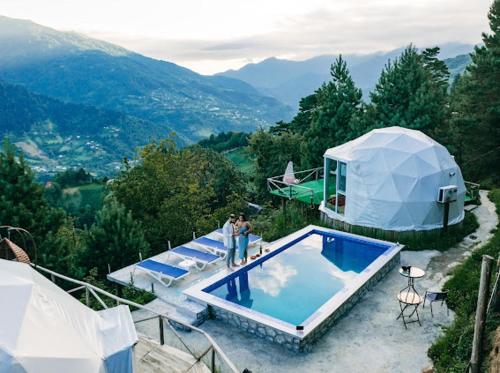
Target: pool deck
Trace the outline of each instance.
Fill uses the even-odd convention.
[[[445,310],[435,303],[433,319],[428,308],[421,310],[422,327],[411,323],[406,331],[401,320],[395,320],[399,310],[395,295],[406,283],[396,267],[357,303],[351,311],[345,316],[326,334],[317,343],[311,353],[297,354],[289,351],[273,343],[246,334],[222,321],[208,320],[200,327],[211,335],[240,370],[247,368],[254,372],[343,372],[419,372],[431,363],[426,353],[429,347],[441,333],[441,327],[448,325],[453,321],[453,312],[448,317]],[[490,239],[492,229],[496,227],[497,221],[494,204],[487,199],[486,192],[481,191],[482,205],[473,211],[481,225],[474,234],[478,239],[467,238],[458,245],[444,253],[433,250],[415,252],[401,251],[402,260],[426,270],[424,278],[416,281],[416,288],[423,293],[428,288],[439,287],[443,284],[450,269],[470,255],[471,251],[482,245]],[[157,321],[137,324],[138,332],[156,337],[157,332]],[[197,343],[196,334],[189,335],[185,334],[191,343]]]
[[[215,263],[209,265],[203,270],[192,268],[187,276],[175,282],[169,287],[164,286],[143,271],[139,270],[134,271],[135,263],[110,273],[107,277],[108,280],[117,284],[125,286],[129,285],[131,281],[131,277],[133,274],[133,284],[136,288],[151,292],[153,284],[155,294],[163,305],[162,311],[174,318],[193,324],[198,324],[196,318],[201,317],[206,308],[199,305],[198,303],[187,301],[183,292],[192,286],[220,272],[226,273],[228,271],[225,264],[225,260],[221,259]],[[156,255],[150,258],[162,263],[166,263],[178,266],[182,260],[174,255],[169,255],[168,251]],[[267,246],[267,242],[260,242],[256,245],[250,246],[248,251],[250,256],[258,252],[260,245]],[[189,243],[183,246],[196,248],[202,250],[194,245]],[[215,234],[207,235],[214,239],[220,238]],[[156,302],[154,307],[158,308],[158,302]]]

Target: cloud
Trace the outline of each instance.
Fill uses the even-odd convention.
[[[296,269],[292,266],[284,265],[282,263],[274,261],[269,261],[266,265],[266,270],[262,274],[257,277],[252,279],[252,287],[257,288],[261,290],[265,293],[273,297],[277,297],[280,293],[282,288],[284,288],[289,280],[298,273]]]
[[[110,41],[144,54],[181,64],[203,73],[210,73],[240,66],[249,61],[258,61],[273,56],[292,59],[303,59],[322,54],[352,53],[363,54],[394,49],[413,42],[417,45],[429,45],[456,42],[474,44],[480,42],[481,32],[488,29],[486,14],[492,0],[416,0],[412,1],[390,0],[272,0],[255,0],[251,2],[228,0],[207,1],[201,0],[189,0],[161,2],[154,0],[112,0],[108,1],[96,0],[52,0],[46,3],[35,0],[5,0],[0,3],[0,13],[8,16],[31,19],[42,24],[59,29],[77,31]]]
[[[322,8],[299,16],[293,16],[279,21],[275,30],[244,37],[231,38],[228,31],[228,38],[223,40],[182,39],[156,40],[152,39],[132,40],[116,40],[129,47],[158,58],[175,61],[199,71],[211,73],[211,67],[219,67],[218,71],[249,61],[257,61],[273,56],[292,59],[305,59],[316,55],[329,54],[363,54],[390,50],[413,43],[420,46],[437,45],[450,42],[455,42],[475,44],[480,42],[481,32],[488,29],[486,14],[490,2],[483,0],[467,1],[445,0],[437,2],[385,2],[377,1],[350,2],[349,6],[342,2],[343,6]]]

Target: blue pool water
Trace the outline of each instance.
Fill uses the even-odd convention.
[[[347,282],[353,279],[384,252],[389,249],[391,245],[378,242],[366,241],[357,238],[315,230],[276,250],[270,255],[255,262],[203,289],[207,293],[289,323],[293,325],[300,325],[318,309],[344,287]]]

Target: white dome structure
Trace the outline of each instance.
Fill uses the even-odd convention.
[[[133,347],[138,340],[129,307],[122,305],[96,312],[83,304],[35,270],[28,264],[0,259],[0,298],[2,302],[0,309],[0,372],[26,372],[55,373],[59,372],[84,373],[104,373],[123,372],[128,373],[133,371]]]
[[[374,130],[356,139],[334,148],[328,149],[325,153],[325,175],[336,173],[336,191],[334,195],[325,194],[320,209],[327,217],[352,225],[376,228],[393,231],[427,230],[441,228],[443,224],[444,204],[437,202],[440,187],[453,185],[457,188],[456,201],[450,202],[448,224],[453,225],[464,219],[464,206],[465,186],[460,169],[445,147],[420,131],[397,127],[390,127]],[[329,187],[325,181],[325,192]]]

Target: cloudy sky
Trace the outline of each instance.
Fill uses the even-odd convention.
[[[207,74],[239,67],[250,62],[257,62],[271,56],[292,59],[305,59],[316,55],[342,53],[365,53],[390,50],[413,42],[418,46],[426,46],[448,42],[479,43],[481,32],[488,29],[486,14],[492,0],[245,0],[20,0],[0,0],[0,15],[27,19],[61,30],[72,30],[115,43],[150,56],[175,62],[199,72]]]

